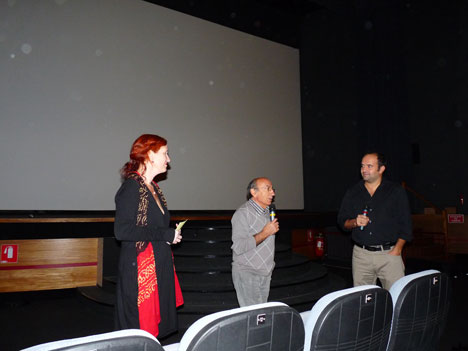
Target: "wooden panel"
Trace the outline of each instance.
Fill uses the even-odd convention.
[[[81,286],[92,286],[96,285],[96,275],[97,271],[96,266],[85,266],[83,267],[51,268],[37,269],[25,269],[0,271],[0,292],[15,292],[24,291],[45,290],[58,289],[73,288]]]
[[[323,228],[310,228],[308,229],[293,229],[291,232],[291,236],[292,250],[296,253],[306,256],[313,260],[318,258],[315,253],[315,239],[318,233],[323,233]]]
[[[446,259],[448,253],[447,236],[447,223],[445,210],[441,214],[431,213],[428,211],[424,214],[412,214],[413,228],[413,238],[412,242],[406,244],[403,253],[404,257],[410,257],[428,259]]]
[[[97,272],[97,276],[96,281],[98,286],[102,287],[104,278],[103,279],[104,261],[104,238],[99,238],[98,241],[98,249],[97,253],[98,261]]]
[[[308,246],[312,246],[313,245],[313,241],[318,234],[323,232],[325,231],[321,228],[311,228],[307,229],[293,229],[291,232],[291,239],[292,247]],[[310,231],[312,236],[310,239],[308,231],[309,232]]]
[[[448,249],[449,253],[454,254],[468,254],[468,223],[462,223],[464,224],[459,223],[455,224],[448,224]],[[465,214],[465,218],[467,217]]]
[[[413,226],[413,232],[437,233],[442,234],[446,231],[444,221],[445,223],[445,216],[442,214],[412,214]]]
[[[303,246],[308,244],[307,241],[307,234],[306,229],[293,229],[291,232],[291,237],[292,247],[298,247]]]
[[[14,244],[18,245],[18,263],[14,264],[2,264],[1,267],[15,265],[36,265],[59,264],[97,261],[98,238],[86,238],[84,239],[58,239],[12,240],[4,240],[0,241],[0,245],[9,244]]]
[[[14,244],[18,246],[18,261],[14,263],[0,263],[0,292],[5,292],[69,288],[83,286],[96,285],[98,261],[98,238],[87,238],[85,239],[55,239],[33,240],[6,240],[0,241],[0,245]]]
[[[448,224],[447,217],[447,211],[445,209],[442,214],[424,215],[413,215],[413,229],[415,236],[415,240],[422,244],[422,240],[429,240],[426,249],[435,252],[437,246],[443,246],[445,250],[444,252],[446,256],[452,254],[468,254],[468,223],[458,224]],[[432,248],[428,246],[432,244]]]

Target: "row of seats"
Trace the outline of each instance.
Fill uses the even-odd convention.
[[[393,285],[389,291],[374,285],[369,285],[340,290],[323,296],[310,311],[301,313],[281,302],[272,302],[213,313],[198,320],[189,327],[179,343],[163,346],[150,334],[141,330],[127,330],[42,344],[23,350],[32,351],[60,350],[67,351],[111,350],[180,351],[268,351],[351,350],[437,350],[448,312],[451,292],[448,276],[436,270],[428,270],[403,277]]]

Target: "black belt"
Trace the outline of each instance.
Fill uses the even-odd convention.
[[[396,243],[385,243],[381,245],[362,245],[358,243],[355,243],[356,246],[360,247],[369,251],[382,251],[391,249],[395,244]]]

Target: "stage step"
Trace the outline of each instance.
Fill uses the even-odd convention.
[[[175,256],[174,259],[178,274],[179,273],[212,273],[231,272],[232,260],[232,255],[221,257],[204,257],[194,256],[190,257],[186,256]],[[303,265],[311,261],[310,259],[303,255],[293,254],[289,251],[284,253],[279,253],[276,257],[276,263],[275,270]]]

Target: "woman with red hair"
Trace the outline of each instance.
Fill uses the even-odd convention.
[[[160,338],[178,330],[176,307],[183,304],[182,295],[174,267],[171,244],[178,244],[182,240],[181,231],[169,227],[170,217],[164,195],[154,180],[155,176],[167,172],[167,166],[170,161],[166,139],[156,135],[144,134],[135,140],[130,151],[130,161],[125,164],[121,170],[123,182],[115,197],[116,209],[114,228],[115,238],[121,242],[121,246],[115,308],[116,312],[115,319],[116,329],[143,329]]]

